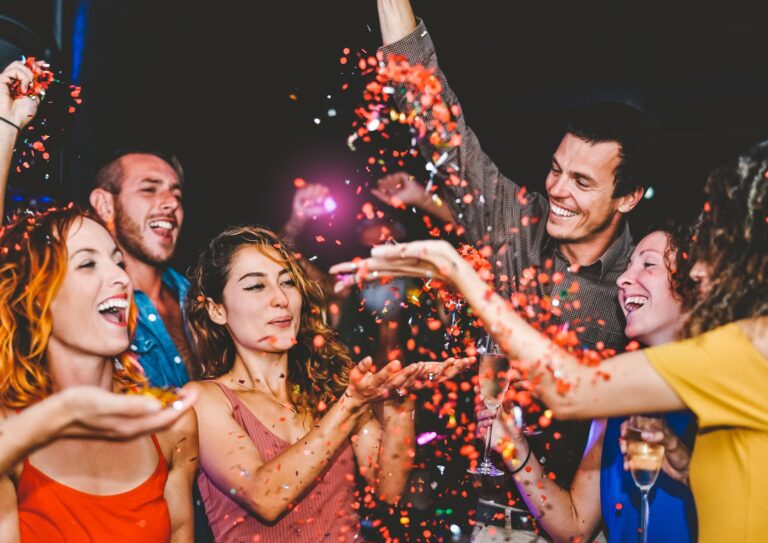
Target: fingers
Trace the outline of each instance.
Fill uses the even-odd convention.
[[[380,387],[386,383],[389,378],[395,373],[402,369],[402,364],[397,360],[395,360],[390,362],[386,365],[380,370],[373,375],[371,383],[376,388]]]

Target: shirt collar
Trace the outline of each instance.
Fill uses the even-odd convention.
[[[596,262],[588,266],[582,266],[582,269],[588,268],[596,270],[599,274],[600,280],[604,279],[606,273],[617,265],[623,256],[627,255],[632,246],[632,239],[628,223],[625,219],[621,234],[617,238]],[[543,247],[542,256],[554,249],[567,263],[568,259],[559,250],[558,246],[555,240],[547,235]]]
[[[163,272],[162,279],[163,284],[164,284],[173,291],[179,301],[180,305],[183,307],[187,291],[189,287],[189,282],[185,277],[175,270],[169,267]],[[139,289],[135,289],[134,293],[137,293],[146,296],[144,292]]]

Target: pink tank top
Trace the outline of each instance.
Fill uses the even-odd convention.
[[[336,453],[326,468],[295,505],[275,522],[269,523],[251,514],[229,497],[226,488],[224,493],[209,479],[204,471],[200,471],[198,482],[208,518],[217,543],[235,543],[256,541],[260,543],[307,542],[347,543],[354,540],[359,532],[359,519],[355,507],[356,501],[354,476],[356,468],[350,444],[348,440]],[[232,390],[220,383],[213,381],[219,386],[231,404],[234,418],[255,444],[265,462],[270,461],[291,445],[276,436],[253,415]]]

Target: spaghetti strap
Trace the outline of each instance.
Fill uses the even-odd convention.
[[[156,435],[157,434],[151,434],[151,436],[150,436],[158,454],[160,461],[166,461],[162,448]]]

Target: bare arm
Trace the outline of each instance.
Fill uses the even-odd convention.
[[[182,419],[162,436],[162,441],[171,458],[171,464],[164,491],[164,495],[168,507],[171,523],[171,543],[185,543],[194,540],[194,518],[192,494],[192,488],[198,465],[198,448],[197,421],[194,411],[187,413]]]
[[[372,249],[372,258],[356,263],[346,263],[332,267],[331,273],[343,273],[356,270],[375,271],[384,274],[442,278],[455,286],[467,300],[501,347],[528,375],[529,379],[537,383],[537,392],[558,418],[565,419],[603,418],[628,415],[640,412],[664,412],[684,409],[685,405],[680,398],[652,367],[642,351],[629,352],[592,366],[582,365],[576,357],[562,349],[526,322],[509,302],[494,292],[447,242],[439,241],[423,241],[393,246],[382,246]],[[366,278],[357,272],[357,278]]]
[[[14,483],[8,475],[2,475],[0,478],[0,541],[7,543],[19,543],[20,539],[20,532],[17,502],[17,495]]]
[[[405,488],[411,468],[412,459],[414,452],[414,402],[409,398],[402,402],[395,400],[387,400],[373,406],[376,416],[364,421],[353,437],[354,452],[362,475],[381,499],[389,503],[396,503]]]
[[[276,520],[296,501],[326,467],[338,449],[346,442],[361,416],[366,412],[368,404],[382,399],[385,395],[380,388],[390,375],[399,368],[399,363],[393,362],[375,374],[370,373],[370,362],[368,358],[356,366],[358,371],[352,373],[350,388],[325,414],[307,434],[270,461],[265,462],[252,440],[243,439],[244,431],[234,419],[228,402],[215,384],[197,384],[202,394],[196,408],[199,423],[200,455],[201,467],[217,487],[227,492],[234,488],[233,498],[250,512],[269,522]]]
[[[118,395],[90,385],[69,388],[27,408],[18,414],[11,414],[0,423],[0,473],[6,473],[26,456],[57,438],[65,436],[83,436],[118,439],[127,439],[162,430],[174,424],[192,404],[197,396],[193,393],[185,395],[179,409],[170,408],[164,409],[158,401],[150,397]]]
[[[544,529],[556,542],[587,541],[596,531],[602,519],[600,499],[600,471],[602,451],[606,425],[604,420],[594,420],[584,455],[569,489],[564,488],[549,476],[534,454],[531,453],[527,442],[509,415],[494,418],[495,449],[501,452],[510,471],[514,473],[514,481],[529,508]],[[478,423],[480,427],[483,416],[493,415],[491,411],[481,411]],[[513,454],[504,454],[509,444],[513,445]]]
[[[12,161],[13,152],[16,140],[20,130],[24,128],[35,115],[40,100],[35,97],[21,96],[17,98],[12,97],[10,93],[10,85],[15,81],[20,81],[22,89],[26,90],[32,82],[33,74],[21,61],[15,61],[6,67],[0,75],[0,116],[8,122],[0,121],[0,217],[4,216],[4,202],[8,176]],[[8,123],[16,124],[18,130]]]
[[[382,35],[382,39],[384,46],[389,45],[403,38],[412,32],[417,26],[416,20],[409,0],[378,0],[377,5]]]

